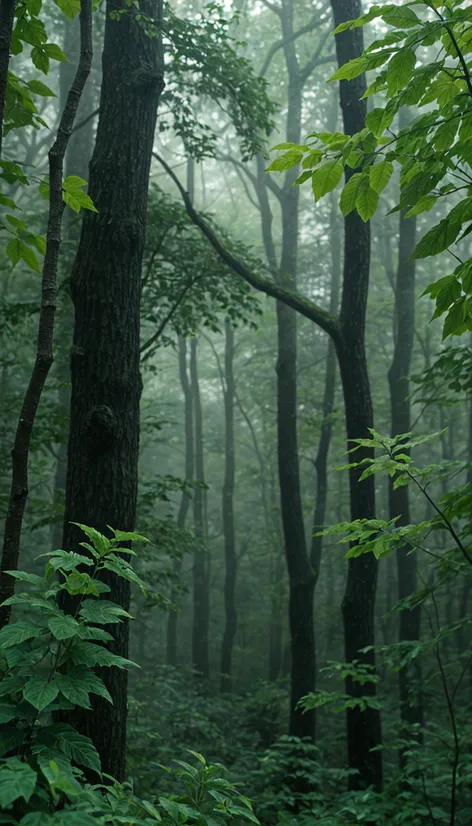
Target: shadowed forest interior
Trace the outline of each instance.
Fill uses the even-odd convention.
[[[0,823],[27,826],[240,826],[251,823],[262,826],[471,826],[472,817],[472,7],[468,0],[396,0],[383,6],[351,0],[0,0],[0,526]]]

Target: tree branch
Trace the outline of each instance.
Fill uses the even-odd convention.
[[[35,418],[46,379],[53,362],[53,339],[57,289],[57,271],[60,246],[60,231],[65,204],[62,193],[62,183],[64,159],[83,90],[91,68],[92,58],[92,0],[81,0],[80,17],[80,57],[76,73],[68,95],[55,140],[49,152],[50,189],[48,225],[46,235],[46,247],[42,272],[41,301],[35,361],[23,402],[19,418],[12,451],[12,476],[7,515],[5,523],[0,579],[0,604],[14,594],[14,579],[5,572],[17,569],[20,549],[20,543],[24,511],[28,492],[28,465],[31,436]],[[11,609],[9,604],[0,608],[0,628],[8,623]]]
[[[322,25],[325,21],[325,19],[320,19],[319,13],[312,16],[311,20],[292,34],[288,39],[292,42],[307,33],[312,31]],[[264,77],[275,55],[284,45],[286,39],[282,38],[279,40],[272,44],[267,54],[259,74],[260,77]]]
[[[318,325],[336,341],[341,339],[341,330],[338,318],[334,316],[298,292],[281,286],[251,270],[224,247],[211,227],[194,208],[188,195],[178,178],[170,167],[155,151],[154,156],[164,168],[179,190],[188,214],[193,223],[201,230],[224,263],[254,288],[294,309]]]

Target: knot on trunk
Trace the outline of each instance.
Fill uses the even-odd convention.
[[[84,433],[88,449],[97,454],[101,455],[111,449],[115,439],[117,430],[117,419],[113,410],[109,407],[105,405],[97,405],[90,410],[85,419]]]

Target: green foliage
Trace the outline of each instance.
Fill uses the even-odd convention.
[[[471,259],[462,260],[460,242],[472,229],[472,200],[470,196],[472,181],[470,174],[472,122],[472,21],[467,2],[452,0],[431,3],[416,1],[399,6],[391,4],[373,7],[358,19],[343,23],[335,33],[365,25],[378,18],[390,28],[367,47],[363,54],[340,67],[331,80],[349,81],[366,72],[376,70],[375,81],[368,87],[365,98],[375,93],[377,101],[386,101],[368,113],[365,128],[353,136],[312,132],[304,146],[284,145],[284,154],[273,161],[268,170],[281,170],[305,161],[316,153],[322,153],[316,162],[325,161],[317,170],[304,173],[297,181],[299,185],[311,178],[316,200],[338,187],[344,169],[357,171],[347,181],[341,193],[340,204],[344,216],[356,209],[363,221],[369,221],[378,209],[380,193],[388,183],[396,163],[400,169],[401,199],[393,211],[404,210],[409,217],[430,210],[441,198],[451,205],[448,214],[420,240],[414,253],[415,258],[426,258],[450,249],[460,262],[453,273],[428,286],[425,291],[436,303],[435,317],[444,316],[443,338],[472,330],[472,296]],[[411,106],[425,108],[405,126],[395,130],[395,119],[400,110]]]

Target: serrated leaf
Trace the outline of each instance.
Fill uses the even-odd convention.
[[[393,55],[388,64],[387,69],[387,83],[389,97],[393,96],[406,86],[411,77],[416,64],[416,57],[415,52],[410,49],[402,49]]]
[[[72,616],[62,613],[62,614],[51,618],[48,623],[48,627],[55,638],[59,640],[69,639],[77,634],[79,628],[79,624]]]
[[[312,188],[316,200],[318,200],[330,192],[334,190],[341,180],[343,173],[343,165],[340,159],[327,162],[313,172],[312,179]]]
[[[26,640],[38,637],[41,633],[41,629],[24,621],[18,621],[10,625],[4,626],[0,631],[0,648],[6,648],[20,644]]]
[[[68,700],[73,703],[84,707],[88,707],[89,703],[88,693],[92,693],[102,697],[111,703],[112,699],[104,683],[98,676],[82,665],[75,665],[65,674],[57,675],[57,680],[61,691]]]
[[[23,698],[27,701],[39,711],[43,710],[52,703],[59,693],[59,689],[55,680],[50,680],[46,677],[38,675],[33,677],[27,682],[23,691]]]
[[[87,665],[91,667],[98,666],[126,668],[131,666],[137,667],[135,663],[112,653],[105,648],[97,644],[89,642],[82,642],[71,646],[69,654],[74,663]]]
[[[386,159],[369,167],[370,187],[379,195],[387,185],[393,172],[394,166],[392,162]]]
[[[95,548],[101,556],[107,553],[110,548],[110,542],[107,537],[106,537],[97,530],[81,523],[72,522],[75,526],[80,528],[90,540]]]
[[[440,223],[427,232],[417,245],[415,249],[412,257],[417,258],[424,258],[436,255],[445,250],[454,242],[460,230],[460,225],[452,222],[444,218]]]
[[[406,218],[412,217],[431,210],[438,200],[438,196],[422,196],[418,201],[416,205],[411,208],[405,215]]]
[[[366,222],[370,220],[377,210],[379,200],[378,195],[371,187],[371,186],[364,181],[359,188],[356,200],[356,208],[358,213],[363,221]]]
[[[114,603],[107,600],[86,599],[81,605],[80,614],[87,622],[104,625],[119,622],[121,617],[131,618],[131,615],[124,609]]]
[[[56,723],[47,727],[45,731],[45,743],[51,742],[63,752],[65,756],[79,765],[87,767],[98,773],[101,772],[100,758],[96,749],[91,740],[87,737],[79,733],[70,725],[63,723]]]
[[[15,757],[7,759],[7,762],[0,766],[0,808],[4,810],[10,807],[12,803],[21,798],[28,802],[34,791],[36,786],[37,774],[28,764]]]
[[[343,216],[347,215],[355,209],[357,196],[360,184],[366,177],[364,173],[354,173],[351,177],[342,190],[340,200],[340,206]]]

